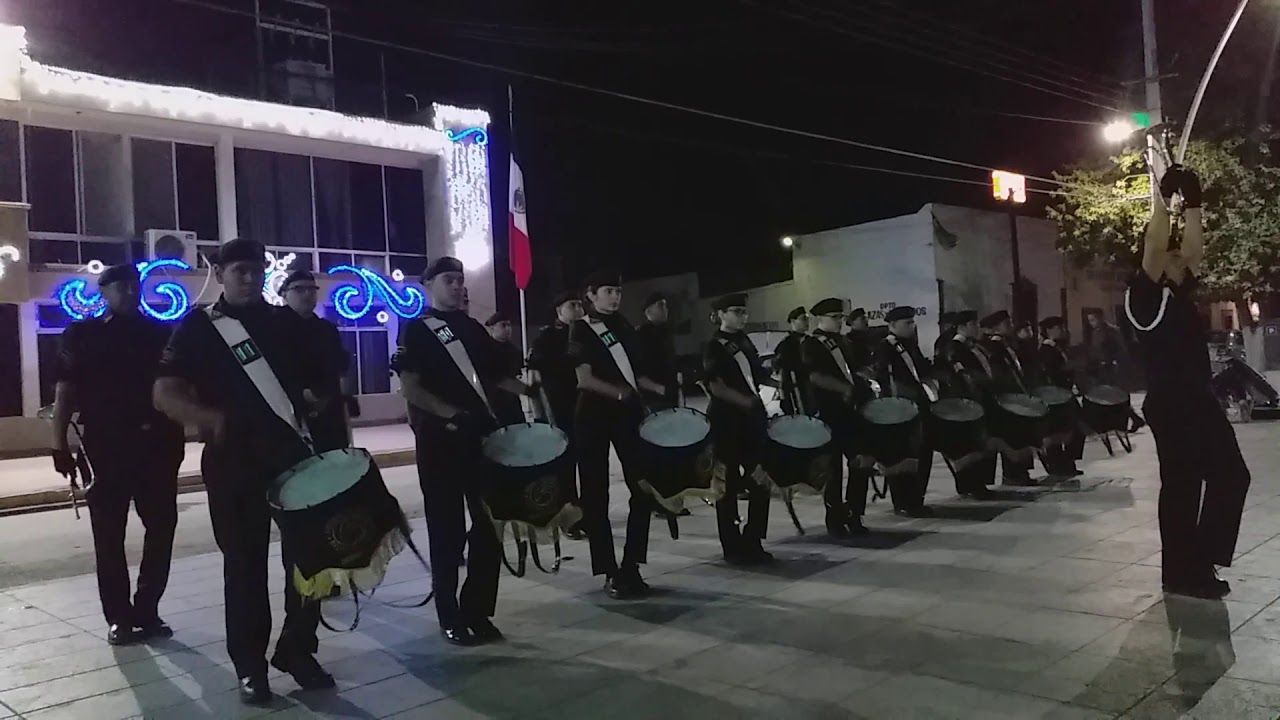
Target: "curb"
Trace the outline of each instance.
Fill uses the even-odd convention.
[[[44,490],[9,496],[0,496],[0,517],[11,515],[24,514],[71,507],[67,489]],[[412,465],[416,462],[416,452],[412,449],[404,449],[373,453],[374,459],[380,470]],[[198,472],[180,474],[177,479],[177,489],[179,494],[204,491],[203,476]],[[83,498],[82,492],[77,495]]]

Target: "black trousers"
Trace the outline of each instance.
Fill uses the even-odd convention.
[[[918,466],[917,472],[893,475],[886,478],[892,502],[895,510],[911,511],[923,507],[931,475],[934,452],[935,451],[925,443],[916,455]]]
[[[227,456],[205,450],[202,464],[215,540],[223,555],[225,607],[228,652],[240,678],[266,673],[266,652],[270,641],[272,618],[268,584],[268,561],[272,519],[266,496],[266,487],[270,479]],[[302,653],[314,654],[318,646],[316,632],[320,616],[320,603],[302,601],[289,576],[290,558],[283,552],[281,558],[285,568],[285,619],[276,647],[276,654]]]
[[[865,514],[872,470],[858,467],[855,459],[860,453],[857,438],[858,431],[855,423],[850,420],[826,420],[832,429],[839,453],[845,460],[845,470],[840,470],[839,458],[833,458],[832,474],[824,490],[824,503],[829,515],[843,515],[849,518],[860,518]],[[847,486],[845,483],[844,474],[847,469]]]
[[[963,495],[979,492],[987,486],[994,484],[997,459],[994,453],[989,453],[980,460],[960,470],[953,470],[956,492]]]
[[[588,533],[593,575],[612,575],[619,569],[609,517],[609,447],[613,446],[621,463],[625,481],[630,492],[630,500],[621,568],[632,569],[646,562],[651,518],[656,503],[638,487],[640,465],[638,428],[641,418],[639,410],[626,407],[611,408],[580,402],[577,410],[576,435],[584,530]]]
[[[93,538],[99,595],[105,619],[109,625],[140,625],[158,619],[158,605],[168,583],[177,521],[177,476],[184,449],[181,437],[170,433],[165,438],[150,430],[95,432],[95,428],[86,428],[85,447],[96,478],[86,497]],[[130,601],[131,583],[125,545],[129,509],[132,504],[145,529],[143,551],[136,591]]]
[[[501,561],[501,550],[496,532],[481,499],[477,479],[481,469],[480,437],[470,433],[423,427],[416,430],[416,454],[428,533],[434,602],[441,627],[449,627],[491,617],[495,614]],[[468,550],[466,556],[467,576],[459,594],[459,564],[465,546]],[[466,525],[469,513],[471,524],[469,532]]]
[[[1022,481],[1030,479],[1030,473],[1034,466],[1034,454],[1031,460],[1026,461],[1020,460],[1011,460],[1002,454],[1000,454],[1000,461],[1002,480]]]
[[[1076,462],[1082,458],[1085,441],[1084,435],[1078,431],[1073,433],[1066,442],[1053,444],[1046,448],[1043,458],[1043,464],[1046,471],[1051,475],[1065,475],[1075,468]]]
[[[760,465],[760,451],[766,441],[764,412],[744,422],[736,409],[720,407],[709,410],[716,459],[726,466],[726,493],[716,504],[717,528],[722,547],[726,554],[757,544],[766,537],[771,499],[770,489],[757,483],[751,476]],[[748,511],[746,525],[740,527],[738,499],[743,492],[748,496]]]
[[[1150,394],[1143,408],[1154,436],[1160,467],[1159,523],[1162,543],[1162,567],[1164,582],[1198,581],[1215,566],[1230,566],[1238,537],[1242,514],[1251,476],[1240,452],[1235,433],[1219,404],[1206,387],[1202,392],[1176,396]]]

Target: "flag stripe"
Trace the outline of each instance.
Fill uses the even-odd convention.
[[[532,272],[532,261],[526,214],[523,174],[513,155],[510,164],[509,229],[508,251],[510,268],[514,274],[517,287],[522,290],[526,289]]]

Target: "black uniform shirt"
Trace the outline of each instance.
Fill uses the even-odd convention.
[[[613,343],[620,343],[626,351],[636,378],[648,375],[643,364],[644,356],[639,353],[635,328],[620,313],[604,314],[593,311],[588,314],[589,319],[603,322],[608,331],[603,339],[588,323],[586,319],[578,320],[572,326],[569,333],[568,356],[573,367],[588,365],[594,377],[606,382],[618,385],[628,384],[609,350]],[[594,392],[579,392],[580,399],[608,403],[607,398],[598,397]]]
[[[350,368],[351,358],[343,344],[337,327],[332,322],[315,315],[303,316],[286,306],[275,310],[293,334],[293,340],[303,351],[301,358],[305,365],[304,386],[317,392],[332,396],[340,394],[340,381]]]
[[[1070,389],[1074,383],[1069,358],[1064,348],[1059,345],[1057,341],[1045,339],[1039,347],[1039,367],[1043,381],[1050,385]]]
[[[875,355],[876,377],[886,395],[895,395],[919,402],[927,400],[921,384],[934,376],[932,366],[919,350],[918,343],[912,339],[904,340],[890,334],[880,343]],[[912,373],[901,351],[905,350],[913,362],[915,373]]]
[[[178,429],[155,410],[152,401],[152,388],[158,372],[161,356],[170,334],[165,325],[139,314],[131,314],[89,319],[71,324],[62,334],[56,369],[56,379],[75,386],[81,422],[89,433],[109,432],[113,428],[133,427],[162,422],[173,430]]]
[[[768,378],[754,344],[744,332],[728,333],[718,329],[704,348],[703,357],[704,376],[708,383],[719,380],[731,389],[751,397],[758,396],[759,388]],[[709,413],[717,413],[727,409],[742,412],[741,408],[731,405],[713,396],[710,401]],[[736,355],[739,351],[746,357],[750,377],[745,377]]]
[[[416,373],[424,389],[444,402],[465,411],[490,414],[485,404],[449,353],[445,343],[461,342],[487,396],[492,401],[503,391],[497,388],[497,382],[510,376],[508,361],[498,351],[497,344],[480,323],[461,310],[443,311],[431,308],[421,317],[407,322],[401,327],[394,371]],[[417,428],[422,420],[439,421],[436,417],[411,404],[409,408],[411,422]],[[435,333],[424,322],[426,316],[436,317],[447,323],[447,328]]]
[[[539,373],[549,396],[553,402],[560,402],[575,395],[577,388],[576,372],[568,356],[568,349],[570,326],[557,322],[542,329],[531,345],[528,366]]]
[[[1001,335],[990,335],[982,341],[982,348],[986,353],[991,363],[993,371],[993,383],[995,391],[1003,393],[1024,393],[1030,389],[1026,383],[1027,379],[1023,370],[1020,357]]]
[[[859,378],[855,364],[854,351],[845,337],[837,333],[817,330],[802,342],[802,355],[806,374],[818,373],[840,379],[850,381],[838,364],[828,344],[834,344],[837,352],[841,353],[853,377],[852,382],[855,388],[855,405],[870,396],[870,386]],[[838,419],[851,413],[854,407],[844,402],[841,396],[811,384],[812,396],[806,411],[812,413],[816,411],[821,416]]]
[[[665,399],[674,402],[677,370],[674,340],[667,324],[657,324],[645,321],[635,331],[635,345],[638,358],[633,358],[633,362],[638,362],[646,368],[645,376],[651,380],[664,386],[667,391]]]
[[[1212,373],[1208,352],[1208,338],[1193,299],[1199,281],[1192,275],[1180,285],[1153,282],[1145,272],[1138,271],[1129,283],[1128,306],[1131,312],[1147,379],[1149,395],[1174,395],[1208,391]],[[1167,287],[1169,297],[1158,323],[1149,330],[1143,330],[1157,320]]]

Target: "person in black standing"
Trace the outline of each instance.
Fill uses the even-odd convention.
[[[543,328],[532,343],[527,365],[539,374],[554,424],[567,434],[572,448],[576,444],[575,407],[578,395],[576,370],[568,354],[570,327],[583,316],[582,304],[577,291],[563,292],[555,298],[553,306],[556,316],[554,323]],[[580,523],[566,532],[573,539],[579,539],[583,537]]]
[[[991,364],[993,375],[991,389],[993,394],[1029,394],[1032,389],[1020,356],[1009,339],[1012,328],[1010,316],[1007,311],[1001,310],[990,314],[982,319],[981,324],[985,336],[981,344]],[[1000,457],[1002,484],[1016,487],[1037,485],[1036,481],[1031,478],[1030,472],[1034,465],[1034,456],[1026,460],[1012,460],[1003,453]]]
[[[351,409],[342,387],[352,359],[341,342],[338,329],[333,323],[316,315],[318,285],[312,272],[300,269],[290,274],[281,286],[280,293],[286,301],[286,306],[278,310],[294,335],[292,341],[297,343],[307,364],[307,373],[304,379],[304,396],[314,409],[307,422],[316,451],[320,452],[349,447],[351,443],[351,431],[347,413]]]
[[[618,312],[622,297],[622,281],[618,274],[600,270],[588,277],[587,292],[592,310],[570,328],[569,355],[575,366],[579,388],[575,421],[585,529],[589,539],[593,574],[606,576],[605,592],[614,599],[630,599],[644,596],[650,589],[641,576],[638,567],[646,561],[651,516],[656,504],[639,486],[639,427],[645,412],[639,392],[644,389],[650,396],[667,397],[667,390],[647,376],[648,368],[639,362],[637,330]],[[617,562],[609,516],[609,448],[611,444],[617,453],[630,494],[629,511],[621,566]]]
[[[787,315],[789,330],[787,334],[775,348],[773,359],[773,368],[779,375],[779,385],[781,392],[781,409],[786,415],[800,412],[795,399],[800,398],[800,404],[804,406],[804,381],[806,374],[804,370],[801,349],[809,330],[809,318],[807,310],[803,307],[796,307]]]
[[[640,355],[639,363],[647,368],[648,377],[663,388],[663,395],[657,395],[642,387],[641,396],[646,406],[653,411],[675,407],[678,399],[677,390],[677,362],[673,336],[669,324],[669,304],[664,294],[655,292],[647,297],[643,306],[644,319],[636,330],[637,351]]]
[[[760,564],[772,561],[773,556],[761,546],[767,530],[771,491],[752,478],[761,461],[760,452],[765,443],[767,416],[758,386],[767,377],[754,344],[744,331],[748,317],[747,295],[739,293],[719,298],[711,304],[720,326],[705,346],[703,356],[704,375],[710,394],[708,412],[715,455],[726,467],[726,494],[716,503],[717,525],[725,560],[732,564]],[[739,528],[738,496],[745,492],[748,499],[748,517],[745,526]]]
[[[221,245],[212,261],[223,294],[211,308],[189,312],[178,326],[165,349],[154,391],[155,407],[174,420],[199,428],[205,445],[201,463],[215,539],[223,555],[228,650],[240,679],[241,699],[248,704],[267,705],[272,701],[265,656],[271,633],[271,603],[267,592],[271,516],[267,498],[268,487],[276,477],[313,453],[302,419],[312,411],[305,401],[306,349],[291,342],[289,323],[263,299],[264,247],[256,241],[237,239]],[[333,688],[335,680],[315,661],[319,604],[303,602],[292,582],[285,582],[285,621],[270,664],[293,677],[303,689]],[[266,368],[256,376],[275,378],[274,386],[254,380],[258,368]],[[248,339],[234,342],[237,329]],[[281,558],[286,568],[291,566],[286,552]]]
[[[1063,319],[1057,315],[1043,319],[1040,324],[1043,339],[1040,345],[1038,365],[1041,383],[1072,391],[1076,389],[1075,376],[1071,361],[1067,353],[1065,326]],[[1076,477],[1082,474],[1076,463],[1082,458],[1085,439],[1084,435],[1078,428],[1079,420],[1074,401],[1070,406],[1072,410],[1069,416],[1070,427],[1065,442],[1051,444],[1045,451],[1044,461],[1046,472],[1055,477]]]
[[[976,311],[958,311],[949,314],[954,332],[941,347],[935,361],[935,369],[943,380],[942,395],[949,398],[965,398],[987,406],[991,374],[990,362],[976,342],[979,331]],[[982,501],[995,495],[987,486],[993,484],[996,460],[993,454],[987,453],[982,458],[962,467],[953,466],[957,494]]]
[[[398,373],[415,437],[419,479],[424,498],[436,610],[442,636],[453,645],[469,645],[499,641],[504,638],[491,619],[495,612],[500,566],[500,547],[496,531],[483,506],[478,476],[482,471],[481,442],[497,425],[492,403],[498,396],[528,393],[528,388],[511,376],[510,358],[502,356],[484,327],[461,310],[465,280],[462,262],[444,255],[431,263],[421,278],[432,306],[419,318],[402,325],[393,369]],[[458,567],[466,544],[467,579],[459,594]],[[470,511],[471,527],[468,533],[466,512]]]
[[[952,312],[944,312],[939,315],[939,335],[934,344],[934,355],[935,361],[943,357],[951,350],[951,346],[955,336],[957,327],[957,317],[958,313]]]
[[[938,398],[937,387],[932,365],[923,355],[919,348],[915,321],[916,311],[914,307],[905,305],[892,308],[884,315],[889,331],[875,353],[876,379],[886,395],[905,398],[914,402],[919,408],[922,419],[928,412],[928,406]],[[930,477],[934,453],[926,438],[922,436],[916,457],[918,465],[915,473],[903,475],[899,481],[890,485],[896,514],[909,517],[931,517],[934,513],[924,502]]]
[[[839,539],[869,532],[863,523],[871,474],[861,463],[860,456],[867,454],[859,436],[857,408],[872,396],[869,382],[860,373],[859,359],[849,340],[840,333],[844,313],[842,300],[828,297],[814,305],[811,311],[817,325],[815,331],[805,339],[802,348],[803,362],[813,401],[807,410],[816,413],[832,430],[834,443],[846,461],[849,478],[845,497],[841,495],[843,476],[836,466],[824,489],[825,521],[828,534]]]
[[[875,343],[872,337],[864,308],[855,308],[845,317],[845,336],[848,341],[853,352],[857,369],[869,368],[873,363],[874,347]]]
[[[73,323],[63,332],[56,370],[57,376],[53,437],[53,455],[56,471],[68,476],[77,470],[69,448],[68,433],[73,413],[79,412],[83,447],[95,477],[86,498],[90,514],[100,601],[108,625],[107,642],[119,646],[143,639],[172,637],[171,628],[159,617],[158,606],[168,582],[177,517],[177,476],[184,452],[183,428],[154,410],[150,395],[169,330],[139,312],[139,273],[131,264],[108,267],[98,278],[99,289],[107,305],[106,315]],[[130,503],[146,529],[136,593],[130,598],[131,580],[124,548]]]
[[[1238,537],[1242,513],[1251,478],[1233,430],[1211,388],[1211,366],[1207,351],[1208,339],[1194,300],[1204,249],[1200,184],[1196,175],[1176,165],[1160,180],[1162,202],[1156,201],[1144,240],[1140,269],[1134,273],[1126,292],[1125,311],[1135,331],[1149,386],[1143,411],[1154,435],[1160,471],[1159,524],[1162,543],[1162,577],[1165,592],[1204,598],[1220,598],[1230,590],[1227,582],[1218,578],[1215,566],[1230,567]],[[1171,221],[1167,207],[1177,192],[1183,196],[1185,225],[1180,248],[1170,248]]]
[[[513,323],[506,313],[499,311],[492,314],[485,322],[485,328],[495,345],[498,354],[505,366],[504,376],[515,379],[520,375],[524,365],[520,350],[513,341]],[[523,422],[525,418],[519,397],[506,393],[499,393],[491,399],[499,425],[504,425]]]

